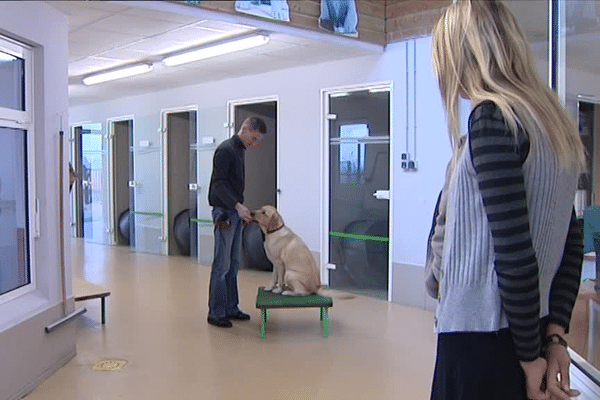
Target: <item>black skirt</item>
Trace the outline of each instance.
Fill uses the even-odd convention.
[[[503,329],[498,332],[454,333],[444,333],[438,335],[437,356],[432,387],[431,400],[527,400],[524,373],[515,354],[514,346],[509,329]]]

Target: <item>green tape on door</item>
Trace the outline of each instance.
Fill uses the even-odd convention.
[[[133,214],[141,215],[154,216],[161,217],[164,215],[161,213],[143,212],[133,212]]]
[[[211,220],[203,220],[195,218],[190,218],[190,222],[199,223],[204,223],[211,224],[214,222]]]
[[[387,237],[373,236],[367,235],[353,234],[331,231],[333,232],[328,232],[330,236],[349,239],[356,240],[364,241],[367,240],[385,242],[389,242],[389,238]]]

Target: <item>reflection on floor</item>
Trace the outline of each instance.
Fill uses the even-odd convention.
[[[343,291],[357,295],[370,297],[376,299],[383,300],[387,301],[388,297],[387,290],[383,289],[357,289],[351,288],[347,289],[343,288],[339,288],[337,289]]]
[[[252,320],[245,322],[235,322],[232,329],[217,328],[206,324],[209,267],[199,265],[189,258],[158,256],[131,252],[127,247],[109,247],[73,240],[72,262],[74,275],[108,288],[112,293],[107,302],[107,325],[100,325],[98,301],[83,302],[89,311],[78,320],[77,356],[27,396],[26,400],[142,399],[428,399],[435,355],[432,313],[362,296],[352,296],[332,290],[334,305],[330,312],[330,337],[322,338],[318,309],[271,310],[269,316],[266,341],[261,341],[260,314],[255,308],[257,287],[269,283],[269,272],[245,270],[239,272],[240,303],[243,310],[251,314]],[[123,360],[128,362],[120,372],[94,371],[94,365],[102,360]]]

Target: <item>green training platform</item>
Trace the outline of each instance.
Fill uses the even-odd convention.
[[[266,291],[264,287],[259,287],[256,302],[256,308],[261,309],[261,329],[262,339],[264,340],[266,336],[267,308],[303,308],[316,307],[320,308],[320,318],[323,325],[323,337],[327,338],[329,333],[329,326],[328,309],[333,306],[333,299],[316,294],[301,297],[287,296]]]

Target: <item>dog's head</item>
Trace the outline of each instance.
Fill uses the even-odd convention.
[[[276,208],[270,205],[266,205],[261,208],[253,212],[254,218],[259,224],[264,233],[269,232],[275,230],[283,225],[283,220],[281,216],[278,212]]]

